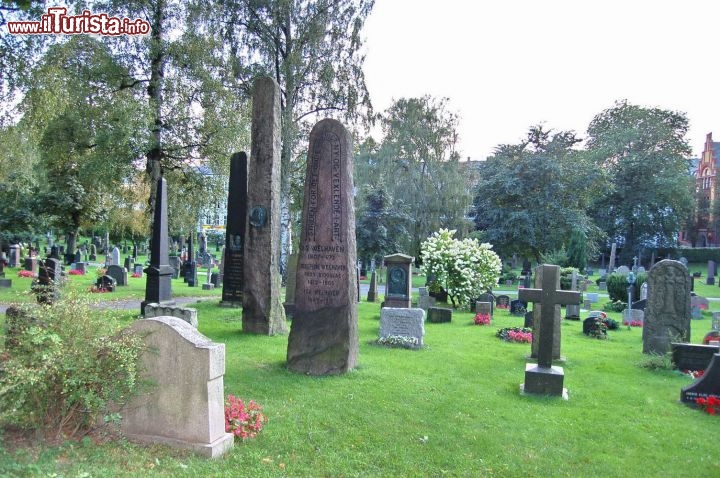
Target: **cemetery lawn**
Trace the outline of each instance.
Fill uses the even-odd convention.
[[[384,348],[373,344],[379,330],[379,303],[361,302],[359,318],[360,349],[359,368],[342,376],[317,378],[289,373],[285,367],[287,336],[252,336],[241,333],[240,310],[219,308],[214,300],[197,304],[200,332],[226,345],[226,393],[259,402],[270,419],[257,438],[239,444],[222,459],[210,460],[161,446],[138,446],[124,441],[67,443],[61,445],[13,449],[6,444],[0,447],[0,476],[107,476],[372,477],[465,477],[720,476],[720,463],[713,431],[720,425],[720,419],[679,403],[680,389],[692,380],[676,371],[644,369],[640,328],[611,331],[608,341],[584,337],[580,321],[563,321],[562,333],[565,379],[570,399],[523,396],[518,393],[530,345],[503,342],[494,336],[499,327],[522,326],[522,319],[497,310],[490,326],[472,326],[472,313],[455,311],[451,324],[426,324],[425,348],[417,351]],[[694,344],[710,327],[708,317],[692,322]]]

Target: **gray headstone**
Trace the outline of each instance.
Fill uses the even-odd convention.
[[[109,265],[120,265],[120,251],[118,247],[114,247],[112,250],[111,255],[111,259],[109,263]]]
[[[476,303],[475,310],[477,314],[481,314],[492,315],[492,306],[491,302],[486,302],[476,301]]]
[[[247,223],[247,209],[248,163],[246,152],[234,153],[230,159],[230,170],[228,191],[226,237],[222,266],[223,282],[222,298],[221,305],[226,306],[241,306],[243,299],[244,275],[244,246]]]
[[[128,285],[128,277],[127,272],[124,267],[116,265],[111,265],[107,267],[106,274],[114,278],[118,286],[124,286]]]
[[[452,318],[452,309],[448,308],[436,307],[429,307],[428,310],[427,320],[431,323],[442,323],[451,322]]]
[[[380,329],[379,335],[381,339],[391,336],[397,336],[408,337],[416,339],[418,348],[423,346],[425,311],[417,308],[386,308],[381,308]]]
[[[494,311],[495,297],[493,294],[489,293],[481,293],[483,294],[479,294],[476,300],[479,302],[489,302],[490,304],[490,315],[492,316],[494,315]]]
[[[146,352],[142,354],[141,361],[144,378],[155,385],[150,392],[135,398],[122,411],[121,427],[124,436],[131,440],[146,443],[160,443],[179,448],[188,449],[207,457],[218,457],[231,449],[234,442],[233,435],[225,432],[223,378],[225,370],[225,344],[214,343],[185,321],[174,317],[157,317],[151,319],[137,320],[130,326],[129,331],[143,337]]]
[[[149,303],[151,304],[146,304],[144,317],[147,319],[151,318],[167,316],[178,318],[186,322],[195,328],[198,326],[197,309],[174,306],[165,306]]]
[[[647,299],[648,293],[648,286],[647,282],[645,282],[641,285],[640,290],[640,299]]]
[[[372,270],[369,288],[367,296],[367,302],[375,302],[377,298],[378,293],[377,280],[377,274],[375,270]]]
[[[690,295],[691,279],[685,266],[678,261],[666,259],[656,263],[648,273],[647,279],[648,287],[648,297],[645,312],[645,323],[643,329],[643,353],[656,354],[664,354],[670,351],[671,343],[688,341],[690,337]]]
[[[633,322],[639,322],[640,324],[644,324],[644,311],[641,309],[626,309],[622,311],[623,317],[623,325],[629,325]]]
[[[18,244],[14,244],[9,247],[9,252],[8,267],[18,267],[20,264],[20,247]]]
[[[625,276],[629,275],[630,271],[630,269],[626,266],[623,265],[623,266],[618,267],[615,272],[624,276]]]
[[[244,332],[267,335],[283,334],[287,332],[285,312],[281,302],[280,251],[280,189],[281,183],[280,88],[271,77],[260,77],[254,81],[252,99],[251,149],[248,178],[248,225],[245,236],[244,261],[242,328]]]
[[[288,344],[287,360],[289,369],[296,372],[320,375],[343,373],[356,367],[359,347],[356,295],[356,256],[352,144],[350,135],[339,121],[325,119],[316,124],[310,133],[301,230],[294,314]]]

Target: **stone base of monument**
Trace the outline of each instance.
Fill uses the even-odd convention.
[[[202,290],[212,290],[215,288],[215,284],[211,283],[204,283],[202,286]]]
[[[532,355],[527,355],[525,358],[527,363],[537,364],[537,355],[530,354]],[[553,363],[566,363],[566,356],[561,355],[561,356],[552,358]]]
[[[10,288],[12,285],[12,279],[0,279],[0,287],[5,288]]]
[[[519,386],[522,394],[560,396],[567,401],[568,397],[567,389],[563,387],[564,377],[564,372],[562,367],[553,366],[548,368],[540,367],[537,364],[527,363],[525,373],[525,382]]]
[[[156,317],[167,316],[178,318],[197,328],[198,324],[197,315],[197,310],[192,308],[176,307],[174,301],[172,304],[164,303],[160,304],[154,303],[149,303],[145,305],[144,316],[147,319]]]

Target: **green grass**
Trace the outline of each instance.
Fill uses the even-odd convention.
[[[214,300],[197,304],[201,333],[226,345],[225,391],[261,403],[270,420],[257,438],[237,445],[230,454],[219,460],[208,460],[161,446],[142,447],[122,441],[100,445],[70,442],[58,447],[38,447],[11,454],[0,447],[0,472],[26,476],[245,476],[250,477],[425,476],[719,476],[720,459],[712,436],[719,419],[678,403],[681,388],[692,380],[672,370],[650,371],[639,366],[647,358],[642,354],[641,329],[610,331],[610,340],[602,341],[584,337],[581,322],[564,321],[562,327],[565,385],[569,390],[569,402],[556,398],[521,396],[519,390],[529,345],[504,343],[493,336],[498,328],[522,324],[522,319],[497,310],[491,326],[473,326],[470,312],[455,312],[451,324],[426,324],[425,348],[418,351],[383,348],[372,344],[379,329],[379,303],[362,303],[359,307],[360,356],[358,369],[338,377],[311,377],[289,373],[284,366],[288,337],[250,336],[241,332],[240,310],[219,308]],[[692,322],[695,343],[709,327],[709,320]]]

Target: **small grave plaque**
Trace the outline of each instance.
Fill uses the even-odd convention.
[[[381,309],[380,330],[379,335],[381,339],[391,336],[400,336],[413,338],[417,340],[417,348],[423,346],[425,311],[418,308],[386,308]]]
[[[695,371],[705,370],[709,365],[714,354],[720,353],[720,346],[683,343],[672,343],[672,360],[676,368],[682,371],[686,370]]]
[[[442,323],[451,322],[452,316],[452,309],[448,308],[434,307],[430,307],[428,310],[428,314],[427,318],[428,322],[435,323]]]
[[[524,316],[527,310],[527,302],[518,299],[510,301],[510,314],[518,316]]]

